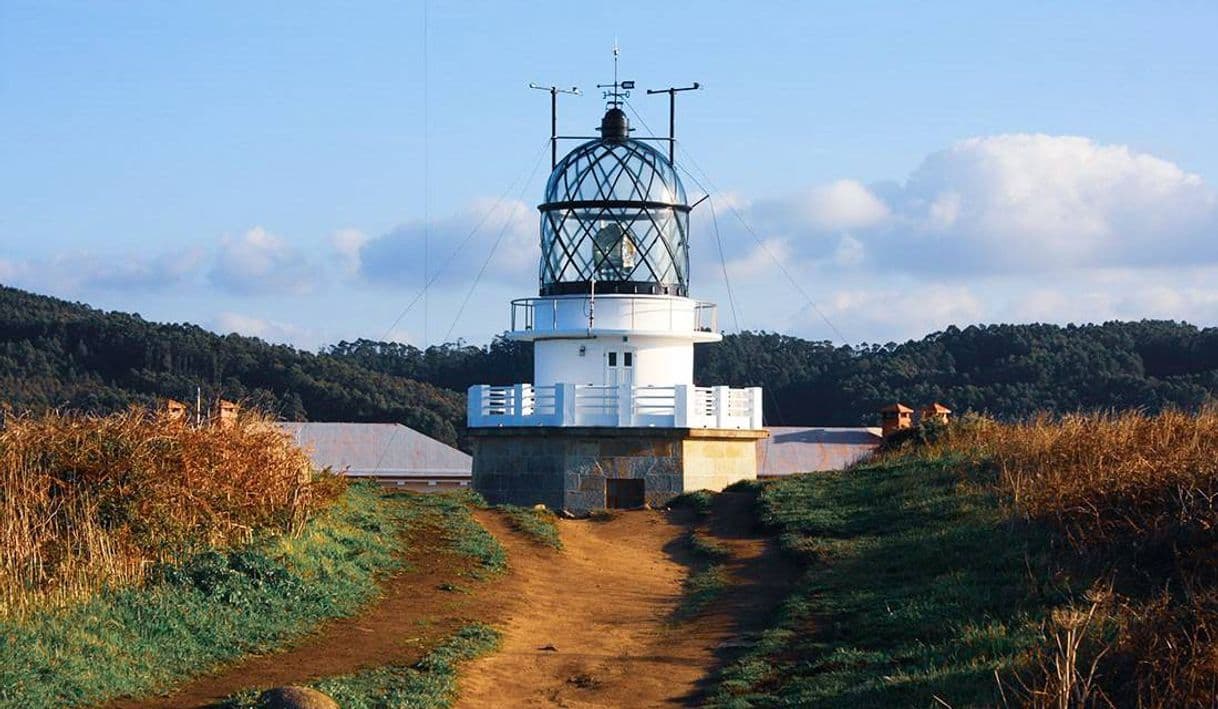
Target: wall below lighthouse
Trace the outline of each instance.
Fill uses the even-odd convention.
[[[657,508],[681,493],[701,489],[720,490],[736,481],[757,479],[757,441],[769,435],[763,430],[544,427],[522,428],[469,429],[474,449],[473,485],[491,504],[544,505],[551,509],[584,512],[611,507],[620,481],[636,481],[633,490],[641,483],[641,502]]]

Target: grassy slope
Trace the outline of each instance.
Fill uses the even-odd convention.
[[[160,572],[144,589],[107,593],[67,610],[35,616],[22,622],[0,621],[0,706],[43,706],[96,703],[111,697],[157,691],[209,667],[247,653],[270,650],[327,618],[350,614],[375,595],[378,575],[401,565],[396,556],[400,535],[412,523],[440,524],[463,552],[478,558],[489,572],[504,568],[504,551],[469,515],[462,501],[446,496],[382,496],[373,486],[353,486],[338,503],[309,523],[300,537],[267,539],[232,553],[207,553]]]
[[[506,516],[508,522],[512,529],[522,534],[538,544],[556,549],[562,549],[562,543],[554,514],[548,510],[523,507],[512,505],[497,505],[496,509],[502,511]]]
[[[309,685],[332,698],[346,709],[378,709],[388,707],[449,707],[457,695],[457,674],[460,663],[495,650],[499,646],[500,634],[485,624],[473,624],[463,628],[411,667],[391,666],[373,668],[349,675],[327,678]],[[257,709],[266,705],[261,696],[263,689],[251,689],[228,698],[220,705],[222,709]]]
[[[326,679],[315,684],[316,688],[334,699],[345,709],[370,709],[384,707],[446,707],[451,705],[457,694],[457,675],[459,663],[493,651],[500,645],[500,633],[485,624],[473,624],[462,629],[412,667],[387,667],[377,668],[346,676]]]
[[[994,497],[962,481],[958,467],[944,462],[916,461],[881,464],[844,473],[797,476],[767,485],[759,501],[760,515],[781,534],[783,548],[807,561],[806,573],[759,644],[722,673],[712,696],[715,704],[730,706],[931,706],[937,697],[955,707],[1003,703],[995,673],[1002,675],[1007,699],[1013,699],[1012,677],[1027,663],[1027,651],[1044,641],[1040,625],[1052,608],[1066,601],[1069,589],[1034,584],[1030,578],[1042,578],[1047,552],[1043,535],[1005,523]]]
[[[729,579],[721,563],[731,558],[731,551],[725,546],[706,535],[690,529],[682,540],[691,553],[691,571],[682,582],[682,598],[673,615],[673,620],[682,621],[697,615],[722,594],[729,584]],[[709,514],[712,494],[705,491],[699,491],[694,499],[705,499],[706,506],[694,505],[693,509],[703,515]]]

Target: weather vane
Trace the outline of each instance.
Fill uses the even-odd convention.
[[[614,72],[613,84],[596,84],[597,88],[606,89],[602,94],[602,98],[607,101],[607,107],[614,108],[620,108],[624,100],[630,97],[630,90],[635,88],[635,80],[618,81],[618,62],[620,51],[616,38],[612,48]]]

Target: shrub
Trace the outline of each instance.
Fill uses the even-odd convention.
[[[1051,668],[1031,696],[1034,703],[1078,689],[1092,674],[1085,662],[1096,662],[1094,692],[1111,697],[1133,697],[1146,706],[1208,706],[1218,688],[1218,655],[1211,649],[1218,634],[1218,472],[1218,409],[1207,408],[1194,415],[1172,410],[1153,415],[1135,411],[1035,417],[1009,426],[975,418],[949,427],[937,441],[927,443],[921,455],[950,455],[991,469],[997,490],[1013,516],[1047,527],[1065,544],[1058,561],[1071,573],[1107,579],[1111,596],[1104,604],[1073,610],[1073,616],[1096,616],[1085,633],[1072,635],[1076,649],[1066,653],[1069,643],[1051,642],[1039,659],[1042,667]],[[1062,628],[1049,628],[1049,636],[1062,638]]]
[[[160,563],[209,548],[221,549],[265,533],[290,533],[298,529],[319,502],[340,492],[343,483],[330,477],[318,486],[310,482],[309,458],[262,415],[248,413],[231,426],[193,427],[163,415],[133,409],[109,416],[79,416],[56,413],[11,419],[0,433],[0,615],[81,599],[107,586],[137,585]]]
[[[668,504],[669,509],[688,509],[700,516],[710,515],[714,502],[714,493],[707,490],[697,490],[679,495],[671,499]]]

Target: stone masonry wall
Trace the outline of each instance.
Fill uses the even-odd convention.
[[[705,490],[718,491],[735,482],[742,480],[755,480],[757,476],[757,439],[710,439],[692,438],[683,441],[683,453],[684,491]]]
[[[604,429],[539,428],[535,429],[471,429],[474,452],[473,485],[491,504],[544,505],[550,508],[582,512],[606,507],[606,480],[616,478],[644,479],[645,502],[657,508],[684,491],[706,488],[718,490],[736,480],[756,478],[756,437],[728,440],[690,440],[685,429]]]

